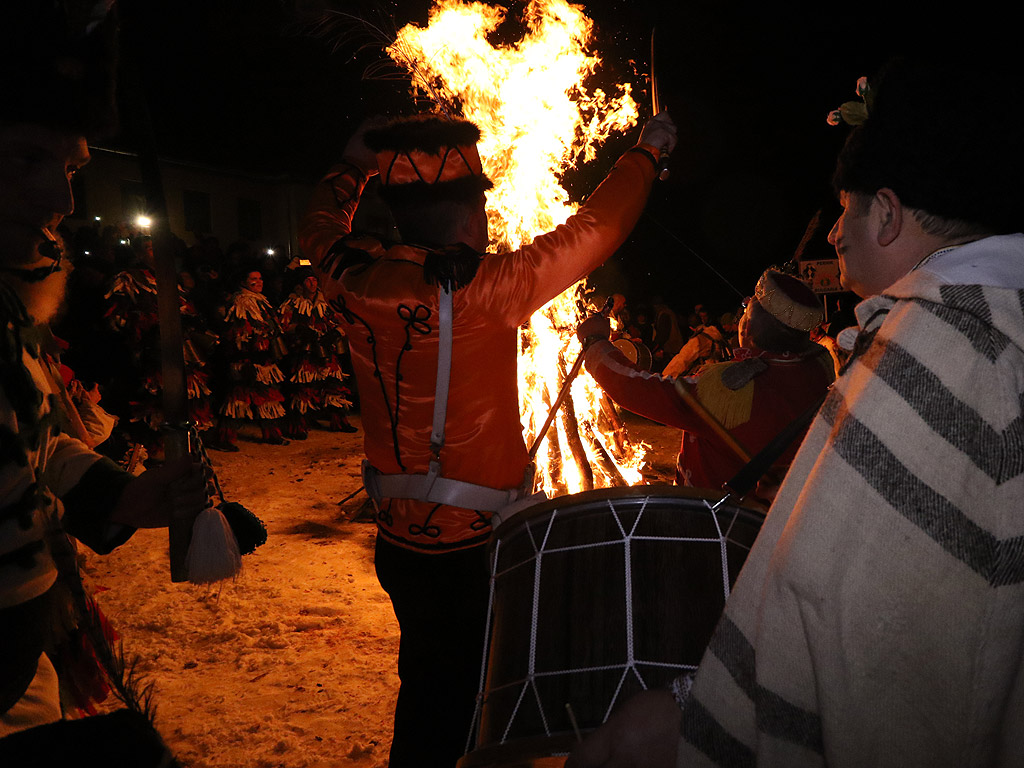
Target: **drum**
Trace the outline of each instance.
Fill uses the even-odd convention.
[[[560,765],[577,740],[576,728],[585,732],[601,725],[619,702],[644,689],[665,687],[678,675],[696,668],[718,621],[728,593],[758,533],[764,515],[732,504],[711,510],[720,497],[673,486],[642,486],[592,491],[544,501],[500,523],[491,540],[492,593],[488,645],[474,725],[475,747],[459,762],[460,768]]]
[[[651,351],[641,342],[623,337],[614,341],[613,344],[628,360],[641,370],[650,371],[652,366],[653,360]]]

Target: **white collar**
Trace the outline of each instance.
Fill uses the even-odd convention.
[[[926,274],[938,283],[949,284],[981,285],[1024,290],[1024,234],[1019,234],[993,236],[962,245],[943,248],[931,254],[912,270]]]

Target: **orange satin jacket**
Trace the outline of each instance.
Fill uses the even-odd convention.
[[[627,152],[577,213],[564,224],[512,253],[484,256],[473,281],[453,293],[453,352],[444,445],[440,455],[442,476],[499,489],[510,489],[521,485],[528,462],[520,420],[517,389],[517,329],[531,314],[605,261],[629,235],[643,208],[657,170],[643,153]],[[369,263],[349,267],[339,274],[324,261],[332,247],[350,235],[352,219],[367,178],[355,167],[344,163],[332,169],[315,190],[299,232],[303,251],[317,266],[323,292],[342,311],[360,398],[366,459],[382,473],[426,473],[431,456],[430,441],[437,370],[439,289],[422,277],[426,249],[402,244],[385,249],[379,242],[351,236],[349,242],[370,255]],[[399,546],[429,552],[452,550],[485,543],[490,531],[490,513],[406,499],[387,499],[377,515],[381,535]],[[641,145],[657,158],[657,148]]]

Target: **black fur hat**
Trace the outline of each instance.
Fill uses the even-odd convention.
[[[1024,220],[1024,143],[1021,139],[1022,100],[1019,68],[972,51],[969,61],[945,52],[933,60],[893,60],[872,83],[874,98],[866,120],[851,132],[839,156],[833,180],[834,189],[872,194],[885,186],[895,191],[903,204],[943,218],[964,221],[999,234],[1021,231]]]

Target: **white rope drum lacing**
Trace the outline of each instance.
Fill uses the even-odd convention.
[[[619,529],[622,539],[548,548],[548,542],[556,520],[563,514],[572,514],[574,509],[552,510],[543,531],[541,542],[537,541],[533,525],[526,524],[524,528],[534,552],[532,556],[499,572],[498,568],[501,540],[496,541],[493,554],[488,615],[493,618],[495,585],[499,578],[532,562],[534,573],[530,630],[526,677],[492,689],[491,694],[516,686],[521,686],[512,712],[501,738],[502,744],[507,740],[527,693],[531,691],[537,703],[545,735],[552,735],[544,705],[536,683],[539,678],[616,670],[623,671],[604,715],[607,720],[616,704],[626,679],[632,673],[645,691],[648,687],[638,666],[665,668],[683,671],[695,671],[696,665],[643,660],[635,658],[632,568],[632,544],[636,541],[648,541],[715,544],[719,546],[722,571],[723,594],[727,600],[730,591],[727,543],[739,511],[731,508],[731,518],[723,521],[719,515],[727,513],[704,499],[703,503],[715,524],[716,537],[637,536],[636,530],[644,516],[650,497],[645,497],[629,531],[625,527],[612,499],[607,500],[608,508]],[[626,660],[621,663],[542,672],[536,671],[540,593],[542,582],[542,565],[544,556],[599,547],[617,546],[624,545]],[[480,688],[474,726],[481,715],[491,629],[489,620],[485,629],[483,662],[481,666]],[[746,547],[738,542],[732,541],[733,546]],[[470,747],[474,739],[471,731]]]

